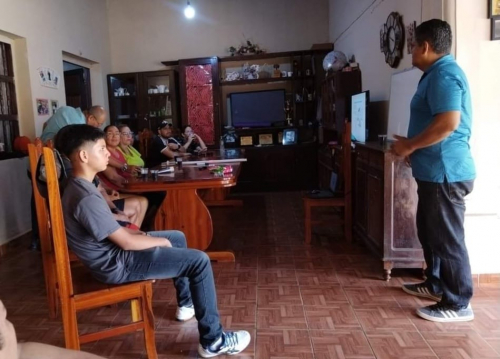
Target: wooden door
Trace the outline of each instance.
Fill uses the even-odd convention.
[[[221,134],[220,113],[220,99],[219,82],[218,57],[212,57],[208,58],[179,60],[180,89],[182,114],[182,124],[191,126],[195,132],[201,136],[207,146],[218,147]]]
[[[69,106],[77,108],[81,108],[83,110],[88,110],[92,105],[91,97],[90,76],[89,70],[85,68],[79,68],[81,69],[69,70],[64,72],[66,103]]]

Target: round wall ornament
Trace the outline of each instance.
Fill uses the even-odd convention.
[[[388,17],[385,24],[382,25],[380,32],[380,49],[385,55],[385,61],[393,68],[397,67],[403,54],[404,34],[405,33],[401,15],[396,12],[392,12]]]

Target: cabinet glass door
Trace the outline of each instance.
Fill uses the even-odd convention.
[[[108,75],[108,90],[110,93],[110,117],[111,123],[116,125],[125,124],[129,126],[132,130],[136,131],[136,120],[138,116],[137,99],[137,88],[138,83],[136,74],[117,74],[117,75]]]
[[[149,129],[155,131],[161,122],[165,120],[177,126],[177,125],[173,120],[173,94],[175,90],[172,87],[172,79],[170,74],[162,72],[162,73],[144,75],[144,85],[141,91],[145,92],[142,95],[145,100],[144,107],[145,117],[149,119],[148,124]]]

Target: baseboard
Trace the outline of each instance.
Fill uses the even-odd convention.
[[[486,274],[472,274],[474,285],[481,287],[482,286],[496,286],[500,287],[500,273],[490,273]]]

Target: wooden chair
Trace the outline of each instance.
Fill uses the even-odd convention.
[[[47,178],[49,211],[48,224],[52,237],[56,263],[56,268],[66,348],[70,349],[79,350],[81,344],[99,340],[143,329],[147,355],[149,359],[157,359],[155,342],[154,321],[152,309],[152,281],[142,281],[120,285],[108,285],[95,281],[83,267],[77,267],[73,273],[70,267],[70,262],[62,210],[60,193],[54,156],[54,152],[48,148],[43,148]],[[132,300],[132,323],[111,328],[102,331],[79,335],[77,323],[77,312],[106,306],[128,300]]]
[[[52,320],[57,317],[58,309],[57,286],[57,278],[55,266],[55,260],[50,233],[48,213],[46,202],[39,192],[36,179],[36,171],[39,158],[42,153],[42,142],[40,138],[36,138],[33,144],[28,144],[29,159],[30,165],[33,193],[35,201],[36,213],[39,232],[41,251],[47,296],[49,312],[49,316]]]
[[[143,130],[139,132],[139,151],[144,161],[147,161],[153,137],[153,133],[150,129],[144,128]]]
[[[303,198],[305,217],[305,243],[310,245],[312,234],[312,225],[321,223],[321,221],[312,219],[312,209],[318,207],[343,207],[343,217],[340,221],[344,228],[344,237],[349,243],[352,239],[352,197],[351,188],[352,184],[351,173],[351,123],[346,120],[340,146],[336,147],[334,156],[338,163],[338,176],[337,178],[339,190],[334,192],[330,191],[319,191],[319,193],[308,193]]]

